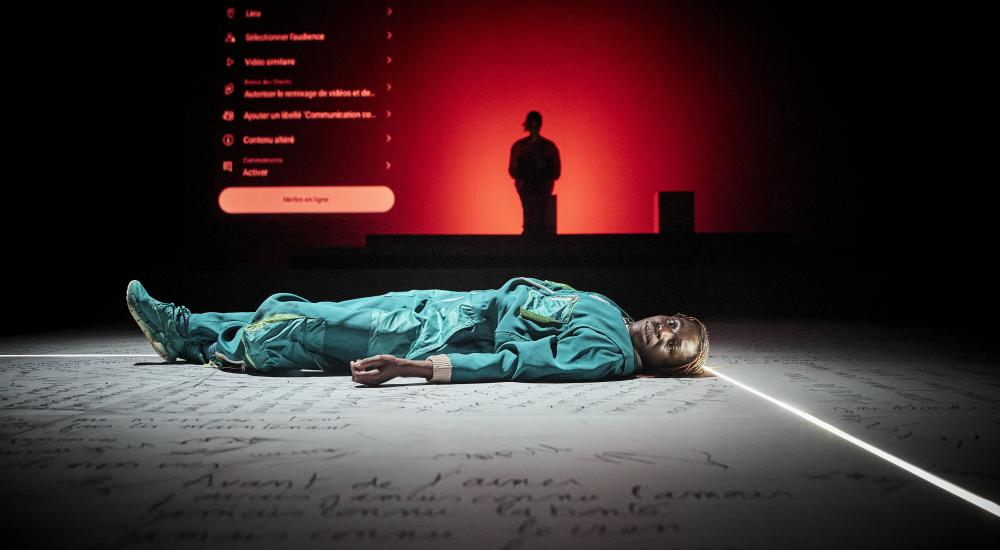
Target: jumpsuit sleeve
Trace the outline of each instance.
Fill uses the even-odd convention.
[[[535,340],[503,342],[494,353],[448,353],[429,356],[433,366],[433,375],[428,381],[448,383],[500,381],[582,381],[601,380],[611,376],[622,376],[625,366],[625,360],[621,350],[614,341],[593,329],[586,327],[581,327],[561,337],[554,335]]]

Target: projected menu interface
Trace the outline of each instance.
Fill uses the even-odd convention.
[[[267,2],[251,6],[234,4],[225,7],[220,42],[219,130],[216,142],[220,208],[227,213],[365,212],[381,212],[391,208],[392,132],[392,108],[394,48],[393,23],[398,17],[390,4],[358,0],[323,3]]]

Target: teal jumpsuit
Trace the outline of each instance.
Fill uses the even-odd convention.
[[[430,359],[434,367],[431,382],[534,381],[584,381],[632,376],[636,371],[635,353],[626,325],[633,319],[609,298],[594,292],[579,291],[565,284],[528,277],[514,277],[497,289],[462,291],[433,289],[400,291],[337,302],[313,302],[292,293],[276,293],[267,298],[255,312],[219,313],[192,313],[188,322],[188,335],[205,344],[215,366],[236,366],[250,373],[289,374],[310,368],[349,375],[349,361],[384,353],[412,360]]]

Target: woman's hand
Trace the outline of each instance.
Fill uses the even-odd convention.
[[[402,374],[402,368],[404,360],[388,354],[380,354],[366,358],[353,361],[351,361],[352,379],[353,381],[368,385],[378,385],[388,381]]]
[[[427,360],[416,361],[396,357],[389,354],[381,354],[362,359],[350,361],[353,381],[369,385],[378,385],[397,377],[421,377],[429,380],[433,374],[431,361]]]

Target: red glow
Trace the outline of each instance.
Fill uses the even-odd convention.
[[[239,135],[295,135],[295,145],[238,148],[239,155],[284,157],[284,164],[270,168],[254,167],[255,183],[274,185],[388,186],[396,199],[390,211],[370,216],[334,216],[297,244],[360,245],[367,233],[516,234],[521,232],[522,207],[507,168],[511,143],[526,135],[520,125],[529,109],[543,113],[542,135],[554,141],[561,151],[562,175],[555,185],[558,233],[656,233],[656,194],[660,191],[694,191],[696,232],[782,231],[792,219],[787,208],[799,201],[781,162],[795,136],[777,136],[767,117],[782,108],[771,94],[776,87],[755,48],[756,34],[725,19],[725,10],[699,8],[699,3],[552,1],[469,2],[441,0],[396,2],[384,22],[336,30],[332,23],[306,18],[307,26],[358,45],[355,60],[342,66],[288,46],[260,52],[260,59],[293,59],[296,64],[262,76],[251,64],[240,68],[239,78],[291,78],[294,104],[269,87],[238,90],[243,106],[234,126],[222,130]],[[373,96],[337,94],[322,98],[319,90],[368,90]],[[329,114],[307,120],[306,111]],[[373,16],[366,3],[358,16]]]
[[[528,110],[537,109],[544,115],[542,134],[557,143],[562,157],[563,175],[556,183],[559,233],[653,232],[655,221],[649,198],[659,190],[695,190],[698,232],[730,229],[731,224],[721,223],[707,183],[704,165],[714,90],[706,88],[696,59],[673,25],[663,26],[665,17],[653,17],[634,6],[587,4],[586,9],[570,10],[568,5],[531,4],[530,8],[509,10],[475,3],[425,17],[424,13],[399,13],[400,17],[418,20],[396,36],[413,44],[413,56],[397,55],[407,78],[399,82],[397,91],[407,98],[421,98],[419,105],[409,102],[397,113],[399,127],[394,134],[400,144],[393,166],[400,171],[399,201],[394,211],[404,215],[418,194],[438,199],[420,208],[435,215],[410,217],[387,232],[520,233],[522,208],[506,168],[511,144],[525,134],[519,126]]]

